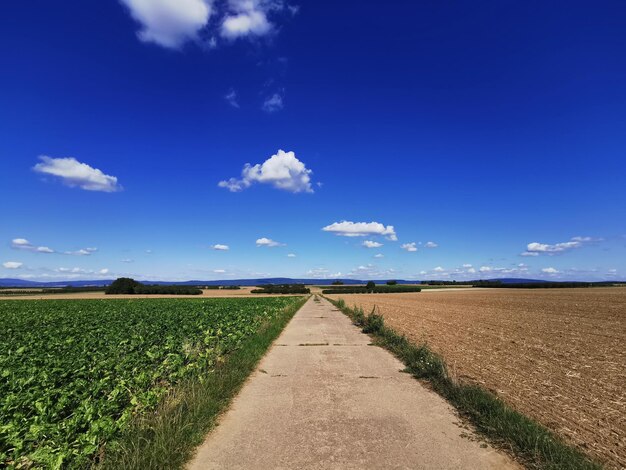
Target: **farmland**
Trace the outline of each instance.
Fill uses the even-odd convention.
[[[376,305],[388,325],[406,336],[415,343],[425,343],[443,355],[453,376],[462,381],[479,384],[495,393],[515,408],[540,422],[593,456],[616,468],[626,465],[626,371],[626,288],[596,288],[592,289],[567,289],[532,291],[507,289],[434,291],[415,294],[333,295],[329,298],[343,298],[348,305],[361,305],[367,313]]]
[[[203,381],[207,374],[221,364],[249,338],[254,337],[262,326],[275,318],[286,308],[300,305],[301,297],[257,299],[221,299],[79,300],[52,300],[40,301],[8,300],[0,303],[0,374],[2,378],[0,382],[0,466],[9,465],[56,467],[82,467],[100,457],[103,446],[123,433],[136,418],[155,408],[173,387],[187,380]]]

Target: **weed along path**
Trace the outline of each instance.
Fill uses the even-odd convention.
[[[446,469],[495,469],[518,468],[507,456],[475,439],[470,431],[461,427],[453,410],[442,398],[428,390],[408,374],[400,372],[404,366],[388,352],[370,344],[370,338],[353,325],[349,319],[323,298],[317,303],[313,297],[298,312],[279,337],[214,430],[200,447],[187,468],[191,470],[210,469],[292,469],[300,468],[349,469],[375,468]]]

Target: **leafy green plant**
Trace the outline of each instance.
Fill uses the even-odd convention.
[[[59,468],[85,467],[96,459],[103,444],[112,441],[137,418],[156,408],[171,388],[180,382],[193,379],[202,382],[250,337],[254,336],[260,327],[289,306],[301,302],[301,297],[278,298],[212,299],[65,300],[30,301],[7,300],[0,303],[0,400],[0,466]]]

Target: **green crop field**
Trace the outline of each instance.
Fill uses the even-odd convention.
[[[0,460],[0,466],[59,468],[64,467],[84,467],[95,461],[103,445],[115,438],[137,417],[154,409],[170,388],[185,379],[193,378],[201,381],[247,338],[255,335],[261,326],[274,318],[287,308],[303,302],[301,297],[281,298],[219,299],[65,300],[8,300],[0,303]]]

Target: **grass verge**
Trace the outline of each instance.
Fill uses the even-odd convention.
[[[118,440],[106,449],[98,468],[105,469],[173,469],[182,468],[192,454],[196,446],[202,443],[207,433],[213,428],[220,413],[225,410],[272,343],[278,336],[290,320],[306,301],[308,297],[286,309],[278,316],[263,326],[257,334],[245,340],[241,347],[228,356],[220,366],[203,378],[202,382],[195,380],[184,383],[175,388],[157,410],[149,415],[139,418],[127,432]]]
[[[383,317],[373,312],[367,315],[359,307],[349,308],[342,299],[335,300],[327,299],[349,317],[368,334],[372,335],[378,345],[385,347],[404,363],[407,371],[417,378],[427,380],[435,391],[445,398],[464,416],[474,425],[478,432],[487,437],[498,446],[510,449],[528,468],[549,469],[578,469],[591,470],[601,469],[602,465],[593,461],[577,449],[566,443],[544,426],[514,410],[492,393],[478,386],[463,384],[450,377],[443,358],[429,349],[427,345],[415,345],[406,338],[385,325]]]

